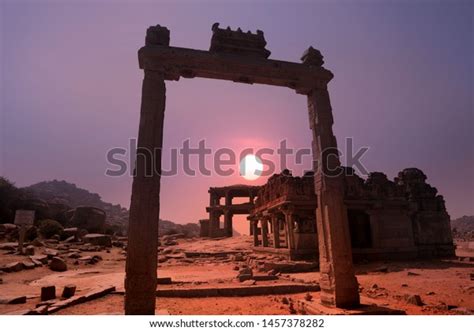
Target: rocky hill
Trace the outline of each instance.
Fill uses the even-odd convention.
[[[45,181],[23,188],[27,192],[31,195],[39,199],[41,199],[51,204],[62,204],[74,208],[81,206],[88,206],[98,208],[104,210],[107,216],[106,221],[110,225],[119,227],[125,230],[128,224],[128,210],[120,206],[119,204],[115,205],[102,200],[99,194],[90,192],[85,189],[77,187],[75,184],[67,182],[63,180],[54,180],[50,181]]]
[[[459,218],[458,218],[451,221],[451,227],[453,231],[453,236],[457,239],[464,239],[469,240],[474,239],[474,216],[464,216]]]
[[[105,212],[107,225],[120,233],[126,233],[128,226],[129,211],[118,204],[115,205],[111,203],[103,201],[100,195],[79,187],[72,183],[61,180],[44,181],[27,187],[19,188],[5,178],[0,177],[0,223],[12,223],[16,209],[34,209],[38,219],[52,218],[59,221],[65,226],[70,226],[69,221],[62,219],[64,214],[69,210],[83,206],[99,208]],[[160,220],[159,227],[159,231],[160,235],[178,234],[183,234],[187,237],[194,237],[199,236],[199,227],[198,223],[178,224],[168,220]]]

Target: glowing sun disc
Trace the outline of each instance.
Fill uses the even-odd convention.
[[[263,170],[263,165],[261,159],[256,156],[252,154],[247,155],[241,159],[240,164],[240,175],[243,177],[248,180],[254,180],[258,179],[261,175]]]

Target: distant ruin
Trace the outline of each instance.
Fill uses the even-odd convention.
[[[210,205],[205,209],[209,214],[209,220],[200,220],[201,232],[201,237],[231,237],[232,233],[233,223],[232,219],[233,215],[249,214],[254,207],[254,199],[259,189],[259,186],[243,185],[232,185],[234,186],[218,187],[212,187],[209,189],[210,199]],[[232,201],[233,198],[249,198],[248,202],[240,203],[237,204]],[[223,229],[220,228],[220,220],[221,216],[224,216]],[[224,204],[220,203],[223,198],[224,200]]]
[[[426,177],[421,170],[414,168],[405,169],[391,182],[384,173],[372,172],[365,181],[355,174],[353,168],[344,168],[344,200],[349,226],[352,250],[354,260],[378,260],[444,257],[454,257],[454,248],[449,216],[446,211],[444,200],[435,188],[426,183]],[[316,196],[314,188],[314,173],[308,172],[302,177],[294,177],[287,169],[280,174],[274,174],[262,187],[252,186],[257,195],[248,216],[250,222],[256,251],[285,255],[294,260],[307,259],[318,259],[318,239],[315,216],[316,204]]]

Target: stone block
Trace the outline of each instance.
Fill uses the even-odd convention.
[[[68,299],[74,296],[76,291],[76,286],[74,285],[66,285],[63,290],[62,294],[62,298]]]
[[[41,288],[41,301],[47,301],[52,300],[56,298],[56,290],[55,286],[45,286]]]
[[[99,234],[88,234],[83,237],[83,241],[92,245],[102,246],[107,247],[111,247],[112,245],[111,238],[109,235]]]

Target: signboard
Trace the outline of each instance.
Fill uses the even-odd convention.
[[[35,216],[35,211],[33,210],[16,210],[15,218],[14,223],[15,224],[19,226],[26,225],[33,225]]]

